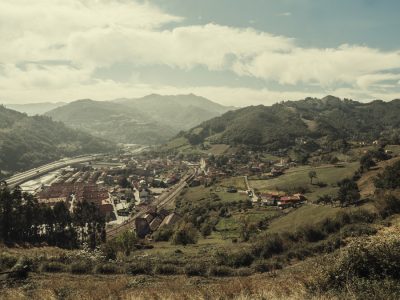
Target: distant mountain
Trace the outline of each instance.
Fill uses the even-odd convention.
[[[394,100],[390,102],[376,101],[365,103],[349,100],[342,100],[332,96],[328,96],[322,99],[310,98],[299,101],[289,101],[269,106],[252,106],[228,112],[219,117],[206,121],[186,132],[180,133],[176,138],[180,140],[179,144],[182,148],[182,138],[186,139],[188,144],[195,145],[205,143],[221,143],[233,145],[245,145],[255,148],[261,148],[273,151],[298,145],[314,148],[315,144],[323,145],[328,141],[334,141],[342,139],[361,141],[371,141],[385,136],[392,138],[399,135],[400,123],[400,100]]]
[[[0,106],[0,170],[15,171],[27,169],[58,159],[64,156],[71,156],[89,153],[100,153],[106,151],[112,150],[114,145],[107,141],[94,137],[87,133],[68,128],[60,122],[56,122],[45,116],[31,116]]]
[[[22,104],[5,104],[6,107],[13,110],[24,113],[28,114],[30,116],[36,115],[40,115],[44,114],[49,111],[66,104],[65,102],[49,103],[51,102],[46,102],[42,103]]]
[[[142,98],[128,99],[119,99],[111,101],[107,101],[79,100],[53,110],[45,114],[55,120],[63,122],[71,127],[84,130],[94,135],[109,139],[116,142],[127,143],[150,144],[159,144],[164,142],[183,130],[187,130],[204,121],[220,115],[233,108],[223,106],[204,98],[193,95],[163,96],[154,94]]]

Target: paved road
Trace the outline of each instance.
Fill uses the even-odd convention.
[[[52,171],[68,166],[72,164],[93,161],[102,156],[100,155],[87,155],[89,156],[84,156],[72,158],[67,158],[41,166],[42,167],[35,168],[15,175],[7,179],[6,180],[7,184],[12,188],[23,183],[28,181],[46,174]]]
[[[179,183],[172,187],[170,191],[164,193],[153,202],[152,205],[157,207],[158,210],[164,207],[168,204],[175,199],[189,182],[193,179],[195,173],[190,173],[183,177]],[[144,216],[148,212],[145,210],[135,214],[128,220],[122,224],[107,230],[106,235],[108,240],[116,238],[120,234],[125,231],[134,229],[134,224],[136,218]]]

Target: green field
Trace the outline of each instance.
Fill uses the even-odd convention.
[[[296,231],[298,228],[307,224],[315,224],[329,217],[334,217],[342,208],[329,206],[315,205],[309,204],[311,205],[305,205],[288,213],[288,214],[279,218],[273,220],[270,225],[268,229],[269,233],[270,232]]]
[[[243,175],[239,177],[231,177],[222,179],[220,185],[223,187],[231,187],[231,186],[235,187],[240,190],[247,190],[247,189]]]
[[[225,202],[236,202],[241,200],[244,201],[248,199],[247,194],[235,193],[229,193],[224,190],[224,188],[213,188],[201,186],[197,186],[199,187],[194,187],[187,189],[183,195],[183,200],[187,202],[191,202],[193,203],[201,201],[208,199],[211,195],[215,193],[220,197],[220,201]]]
[[[285,190],[290,190],[297,187],[303,187],[308,189],[311,191],[306,194],[307,198],[312,201],[316,200],[318,196],[326,194],[335,195],[338,189],[337,186],[337,182],[345,178],[352,176],[359,166],[358,162],[346,164],[341,168],[330,165],[325,165],[314,168],[310,166],[301,166],[287,170],[284,175],[276,178],[265,180],[250,180],[249,182],[251,187],[263,192]],[[315,170],[318,177],[314,180],[314,184],[318,181],[327,184],[327,186],[320,188],[319,186],[310,184],[310,179],[308,175],[310,170]]]
[[[236,212],[231,217],[227,218],[222,218],[219,222],[216,227],[217,231],[219,231],[214,234],[219,234],[221,239],[230,239],[239,237],[239,228],[245,217],[249,222],[257,222],[261,221],[265,219],[270,219],[278,216],[282,214],[281,211],[274,208],[257,207],[257,208],[250,209],[245,212],[240,213]]]

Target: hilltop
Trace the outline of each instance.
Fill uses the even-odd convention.
[[[70,129],[60,122],[52,121],[49,117],[41,116],[35,116],[31,117],[13,110],[0,106],[0,170],[15,171],[31,168],[64,156],[69,156],[78,155],[86,153],[97,153],[111,149],[112,144],[103,140],[94,137],[89,134],[76,130]]]
[[[398,116],[400,112],[400,100],[394,100],[390,102],[376,101],[364,103],[346,99],[342,100],[331,95],[321,99],[309,98],[298,101],[290,101],[278,103],[271,106],[251,106],[228,112],[220,116],[204,122],[188,131],[181,133],[169,143],[169,147],[179,140],[179,146],[189,145],[226,144],[233,146],[245,145],[255,149],[260,148],[270,151],[286,150],[295,146],[305,151],[314,151],[318,149],[333,150],[336,141],[345,140],[364,142],[371,142],[376,139],[384,137],[390,140],[394,138],[399,129],[400,123]]]
[[[204,121],[223,114],[231,108],[220,105],[202,97],[196,96],[192,94],[188,95],[165,96],[153,94],[142,98],[124,99],[119,99],[111,101],[94,101],[89,99],[76,101],[50,111],[45,114],[55,120],[63,122],[71,127],[84,130],[94,135],[106,138],[121,143],[158,144],[166,141],[182,130],[187,130],[195,126]]]
[[[67,103],[63,102],[58,102],[54,103],[50,102],[44,102],[42,103],[18,104],[5,104],[6,107],[10,109],[15,110],[19,112],[25,113],[30,116],[39,115],[45,114],[47,112],[54,109],[64,105]]]

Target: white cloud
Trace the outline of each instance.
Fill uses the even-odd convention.
[[[278,16],[282,16],[287,17],[291,16],[293,14],[290,12],[286,12],[278,14]]]
[[[183,18],[166,13],[148,2],[129,0],[2,0],[0,6],[0,86],[3,96],[11,100],[36,98],[42,100],[60,99],[64,100],[87,97],[101,99],[106,95],[110,98],[121,97],[134,97],[135,93],[163,91],[167,93],[196,92],[211,98],[230,99],[239,104],[302,98],[311,94],[307,92],[306,86],[321,86],[328,93],[336,92],[345,97],[357,96],[363,99],[373,97],[388,98],[384,95],[396,96],[394,82],[400,78],[393,70],[400,68],[400,55],[398,51],[384,51],[356,45],[344,45],[333,48],[309,48],[299,47],[295,39],[279,36],[249,28],[237,28],[215,24],[184,26],[180,24]],[[95,80],[92,75],[96,68],[111,66],[118,63],[142,66],[164,65],[185,70],[203,66],[211,71],[220,70],[233,72],[240,76],[248,76],[261,79],[267,83],[276,82],[283,86],[295,86],[299,91],[285,93],[262,89],[215,87],[212,82],[206,87],[177,88],[154,85],[150,82],[129,82],[125,84],[104,80]],[[171,29],[165,29],[162,25],[176,25]],[[349,86],[347,89],[337,89],[338,86]],[[285,12],[281,16],[290,16],[290,12]]]

